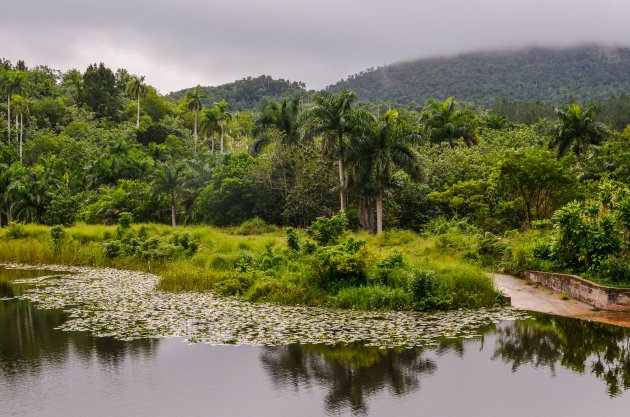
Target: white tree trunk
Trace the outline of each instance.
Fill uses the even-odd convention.
[[[140,95],[138,95],[137,100],[137,114],[136,129],[139,129],[140,117]]]
[[[172,227],[176,227],[176,208],[174,204],[172,204],[171,207],[172,226]]]
[[[224,142],[223,127],[220,127],[220,151],[222,155],[224,152]]]
[[[24,162],[23,161],[22,154],[23,156],[23,114],[20,114],[20,129],[19,148],[19,153],[20,163]]]
[[[379,190],[376,203],[377,217],[377,235],[381,234],[383,230],[383,194],[382,190]]]
[[[344,170],[344,165],[343,158],[339,158],[339,163],[338,161],[339,169],[339,174],[340,196],[340,207],[342,211],[346,211],[345,191]]]
[[[20,141],[19,140],[19,123],[18,114],[16,114],[15,117],[15,134],[16,142]]]
[[[10,113],[11,115],[10,108],[10,93],[7,97],[7,128],[8,142],[10,145],[11,141],[11,120]]]
[[[197,129],[198,113],[199,112],[195,111],[194,131],[194,152],[196,155],[197,151],[198,136]]]

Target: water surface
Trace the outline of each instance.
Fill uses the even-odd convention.
[[[579,416],[627,416],[630,405],[630,332],[621,328],[571,319],[535,314],[533,319],[503,322],[480,329],[481,338],[442,339],[436,345],[422,348],[385,350],[358,344],[342,345],[228,346],[190,345],[181,339],[144,339],[124,342],[109,338],[94,338],[83,332],[65,332],[54,329],[67,319],[66,314],[55,310],[38,310],[29,302],[11,298],[24,289],[11,284],[12,276],[0,272],[0,322],[0,416],[275,416],[367,415],[372,416]]]

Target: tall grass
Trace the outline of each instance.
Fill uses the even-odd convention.
[[[157,288],[164,291],[211,291],[224,295],[234,295],[246,300],[272,302],[290,305],[319,305],[343,308],[378,310],[397,310],[418,308],[419,304],[409,289],[409,277],[414,270],[434,270],[436,279],[434,298],[439,300],[438,308],[473,308],[497,304],[497,294],[491,280],[487,278],[480,267],[469,262],[462,256],[440,249],[436,239],[423,237],[410,231],[388,231],[379,236],[362,233],[347,233],[345,238],[364,239],[370,252],[367,279],[359,286],[352,285],[327,290],[314,285],[312,278],[314,254],[290,251],[284,231],[254,222],[244,228],[221,229],[205,226],[177,227],[176,232],[193,234],[200,247],[193,256],[152,262],[150,269],[161,277]],[[65,230],[66,239],[55,241],[50,236],[50,227],[25,224],[23,238],[10,239],[4,230],[0,231],[0,262],[15,262],[31,264],[56,264],[143,270],[149,270],[148,262],[135,258],[106,258],[102,243],[117,234],[115,226],[78,224]],[[174,230],[166,225],[145,224],[132,226],[133,233],[142,232],[151,236],[167,236]],[[381,262],[394,252],[402,254],[405,263],[389,269],[382,269]],[[303,242],[308,239],[305,233],[297,231]]]

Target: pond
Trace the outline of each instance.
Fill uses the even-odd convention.
[[[623,416],[630,407],[630,333],[627,329],[596,323],[533,313],[526,319],[506,320],[476,328],[474,337],[440,337],[425,346],[382,349],[357,343],[323,344],[291,344],[271,346],[189,344],[182,338],[140,338],[125,342],[111,337],[93,337],[84,331],[64,331],[55,329],[72,319],[64,310],[38,310],[34,304],[18,297],[29,287],[14,281],[36,276],[55,281],[57,272],[0,270],[0,416],[276,416],[366,415],[371,416],[561,416]]]

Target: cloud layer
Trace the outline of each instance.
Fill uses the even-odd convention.
[[[216,85],[247,76],[265,74],[307,83],[309,88],[320,88],[366,68],[408,59],[490,48],[515,48],[531,45],[570,45],[580,43],[630,44],[630,27],[625,20],[630,14],[630,3],[626,0],[553,0],[453,0],[446,2],[419,0],[237,0],[224,1],[180,0],[176,2],[160,0],[110,0],[106,2],[87,0],[24,0],[3,5],[0,17],[0,55],[12,60],[23,59],[30,65],[44,64],[59,69],[79,68],[83,70],[89,63],[102,61],[113,68],[123,67],[134,73],[146,75],[149,82],[164,93],[197,84]]]

